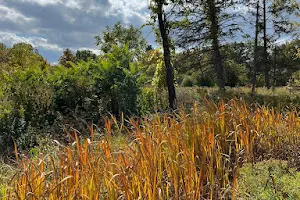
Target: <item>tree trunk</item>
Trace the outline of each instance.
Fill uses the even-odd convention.
[[[159,27],[163,45],[164,55],[164,59],[166,70],[166,78],[168,90],[169,102],[169,107],[174,110],[174,104],[176,97],[176,92],[175,92],[173,67],[171,63],[171,59],[170,46],[168,29],[167,22],[165,16],[163,12],[163,0],[160,0],[158,4],[158,13],[157,11]]]
[[[270,85],[269,68],[268,58],[267,47],[267,35],[266,31],[267,27],[266,14],[266,0],[263,0],[263,22],[264,20],[263,27],[263,40],[264,44],[263,55],[264,63],[263,61],[264,66],[265,82],[265,86],[269,89],[270,89]]]
[[[213,57],[213,61],[214,69],[216,70],[217,78],[217,82],[218,86],[221,91],[225,91],[224,71],[224,65],[220,51],[219,36],[220,29],[219,25],[218,16],[217,17],[218,13],[214,0],[208,0],[208,13],[211,25],[210,26],[210,36],[212,40]]]
[[[255,92],[256,84],[256,80],[258,64],[258,42],[259,26],[259,0],[257,0],[256,9],[256,19],[255,30],[255,34],[254,51],[254,60],[253,64],[252,79],[252,90],[253,94]]]
[[[274,51],[274,63],[273,64],[274,68],[273,71],[274,69],[273,74],[273,89],[275,89],[277,80],[277,76],[276,72],[277,68],[277,49],[275,44]]]

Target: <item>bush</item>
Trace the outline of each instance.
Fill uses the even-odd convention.
[[[138,96],[139,108],[141,114],[145,114],[151,112],[149,113],[153,112],[153,111],[155,107],[155,92],[153,88],[143,88],[141,91],[140,95]]]
[[[49,124],[52,114],[51,110],[53,93],[51,85],[48,82],[47,71],[42,69],[38,66],[33,66],[33,67],[15,71],[6,76],[2,74],[3,80],[1,88],[6,93],[2,97],[2,101],[0,101],[0,140],[2,152],[11,154],[13,152],[14,142],[23,149],[29,148],[32,144],[28,144],[28,138],[34,136],[34,133],[29,133],[28,131],[30,127],[36,127],[37,129],[41,129]],[[23,140],[18,139],[23,137]],[[27,135],[25,139],[25,135]]]
[[[36,143],[36,138],[34,134],[44,133],[50,127],[59,127],[67,123],[71,126],[81,124],[83,120],[85,125],[89,123],[99,123],[102,119],[100,115],[110,113],[119,118],[123,112],[126,116],[138,114],[138,97],[140,90],[138,79],[139,75],[136,71],[137,66],[132,63],[132,58],[127,47],[123,48],[115,48],[113,52],[107,54],[98,61],[93,60],[86,62],[82,61],[75,65],[71,63],[69,69],[63,66],[49,67],[51,66],[41,68],[37,65],[12,72],[8,75],[4,73],[1,74],[0,91],[0,143],[5,150],[9,144],[13,149],[13,144],[12,140],[16,141],[21,149],[32,148]]]
[[[186,76],[183,80],[182,82],[182,86],[186,87],[190,87],[194,86],[194,83],[191,77],[190,76]]]

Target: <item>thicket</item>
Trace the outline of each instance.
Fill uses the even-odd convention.
[[[60,134],[64,128],[79,126],[78,124],[90,124],[94,123],[99,125],[104,116],[111,114],[119,118],[122,114],[126,116],[139,115],[138,98],[140,91],[139,77],[137,71],[138,65],[132,62],[130,53],[126,47],[122,48],[115,47],[113,51],[95,60],[83,61],[76,63],[66,61],[69,67],[59,66],[40,65],[36,64],[31,66],[13,68],[9,71],[1,71],[0,112],[0,136],[1,150],[7,152],[12,152],[14,141],[20,150],[31,148],[36,144],[37,136],[51,132],[53,135],[56,130]]]

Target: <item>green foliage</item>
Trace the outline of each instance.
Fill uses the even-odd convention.
[[[24,69],[30,67],[34,65],[35,66],[45,67],[47,64],[46,60],[40,55],[38,54],[37,49],[33,48],[33,46],[29,44],[23,43],[19,43],[15,44],[12,48],[7,48],[4,44],[0,43],[0,72],[4,72],[8,74],[13,71],[20,69],[18,68]]]
[[[272,62],[273,66],[271,69],[271,75],[275,86],[286,85],[289,80],[296,71],[300,70],[300,57],[297,57],[297,49],[300,45],[300,40],[298,39],[279,46],[277,46],[273,49],[271,57],[272,57]]]
[[[43,70],[38,66],[32,66],[32,67],[12,73],[6,83],[10,86],[10,97],[18,107],[24,109],[24,120],[34,126],[42,126],[47,118],[47,116],[50,112],[52,104],[52,99],[53,95],[52,88],[48,81],[49,75],[47,69]]]
[[[87,62],[90,60],[88,59],[95,60],[97,56],[89,50],[78,50],[76,53],[75,58],[76,56],[76,62],[80,62],[78,61],[82,60],[86,62]]]
[[[113,51],[105,55],[101,63],[101,67],[99,69],[99,75],[96,79],[95,88],[96,86],[97,92],[94,93],[100,97],[105,96],[104,102],[107,102],[107,110],[111,112],[116,116],[120,116],[122,111],[125,115],[135,114],[138,112],[137,107],[137,96],[139,92],[139,88],[137,80],[138,76],[135,72],[135,67],[133,63],[131,63],[132,55],[126,45],[124,48],[119,48],[115,46]]]
[[[233,87],[246,84],[248,80],[245,71],[246,73],[246,68],[244,64],[238,64],[231,60],[229,60],[224,62],[225,70],[225,80],[226,80],[225,84],[228,86]]]
[[[76,62],[76,58],[73,54],[71,50],[67,48],[63,53],[64,54],[60,57],[59,62],[59,64],[64,66],[68,68],[69,68],[73,65],[70,63],[74,63]]]
[[[122,112],[126,115],[137,113],[137,96],[139,92],[138,79],[138,75],[135,68],[135,64],[131,62],[132,58],[127,46],[120,48],[114,46],[112,52],[104,55],[100,61],[79,62],[78,64],[66,69],[62,67],[57,68],[53,73],[53,83],[55,92],[54,105],[56,110],[65,114],[83,112],[86,119],[94,120],[98,121],[100,117],[99,115],[106,112],[110,112],[118,117]]]
[[[182,84],[182,86],[186,87],[190,87],[194,86],[194,81],[193,83],[192,77],[188,76],[187,76],[183,79]]]
[[[154,100],[156,107],[159,107],[163,109],[164,110],[166,109],[165,104],[167,97],[166,90],[167,92],[166,71],[164,61],[161,61],[157,63],[155,72],[154,76],[152,80],[152,86],[154,89],[155,93]]]
[[[300,70],[298,71],[294,73],[293,72],[292,78],[290,84],[290,86],[300,86]]]
[[[127,45],[128,49],[133,55],[136,58],[140,56],[146,50],[147,44],[146,40],[142,37],[142,33],[141,30],[131,25],[128,29],[120,23],[122,22],[118,22],[112,27],[107,26],[105,31],[104,31],[102,36],[97,36],[95,37],[96,41],[96,45],[98,45],[101,51],[105,53],[110,53],[114,51],[115,47],[116,46],[120,48],[124,48],[125,45]]]
[[[35,65],[19,68],[11,72],[2,71],[0,74],[1,79],[0,84],[0,137],[1,151],[7,150],[13,153],[13,139],[18,145],[19,149],[27,149],[32,147],[37,144],[37,136],[49,132],[45,129],[52,131],[55,127],[64,126],[65,121],[71,125],[78,123],[78,119],[83,119],[84,121],[98,123],[102,120],[101,115],[111,113],[117,117],[123,113],[127,116],[139,113],[138,104],[138,97],[140,90],[140,65],[132,62],[132,54],[126,44],[123,48],[115,47],[111,53],[107,53],[99,60],[79,61],[76,65],[72,62],[66,61],[66,66],[47,66],[41,67],[38,61]]]
[[[258,163],[254,165],[250,164],[246,164],[244,167],[239,170],[239,178],[238,199],[259,199],[263,200],[272,199],[289,199],[291,200],[300,198],[300,173],[295,171],[295,169],[291,169],[287,167],[287,163],[283,161],[270,160]]]
[[[139,96],[138,97],[139,109],[142,114],[151,113],[153,112],[153,110],[156,106],[154,96],[155,98],[156,92],[153,88],[143,87],[145,88],[142,88]]]
[[[138,63],[143,67],[140,71],[140,73],[142,72],[144,76],[144,79],[143,84],[146,85],[150,85],[155,74],[157,67],[158,63],[163,62],[163,53],[159,50],[161,49],[157,49],[153,50],[150,50],[143,54],[143,56],[141,56]]]
[[[12,140],[14,140],[20,149],[25,149],[29,148],[35,143],[36,131],[29,130],[33,127],[37,130],[50,124],[53,118],[51,110],[53,93],[51,87],[47,81],[47,73],[36,66],[12,73],[10,77],[6,81],[7,87],[6,92],[6,98],[10,100],[5,102],[0,102],[0,106],[5,109],[0,118],[0,130],[1,136],[0,143],[6,145],[2,145],[2,152],[7,152],[8,155],[12,153],[13,148],[13,144]]]
[[[152,80],[152,86],[158,89],[162,89],[167,87],[166,82],[166,73],[165,66],[163,61],[161,61],[156,64],[156,68],[154,76]]]

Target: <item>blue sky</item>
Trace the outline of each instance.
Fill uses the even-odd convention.
[[[119,21],[126,25],[132,24],[138,28],[149,19],[148,0],[0,0],[0,41],[8,46],[12,46],[14,43],[23,42],[29,43],[36,47],[41,55],[42,55],[51,63],[57,62],[64,49],[69,48],[74,52],[79,49],[89,49],[96,53],[99,52],[96,46],[94,37],[101,34],[105,30],[105,26],[109,26],[114,24]],[[154,43],[154,38],[153,34],[148,35],[152,28],[148,27],[143,29],[144,35],[150,43]]]

